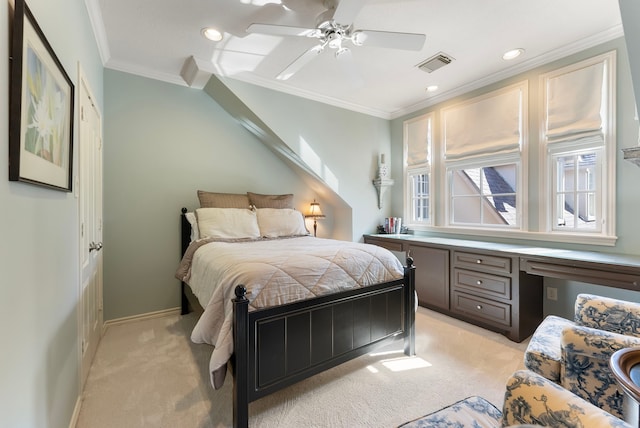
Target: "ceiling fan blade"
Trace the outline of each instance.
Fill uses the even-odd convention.
[[[307,64],[318,56],[324,49],[322,45],[316,45],[306,51],[290,64],[275,79],[282,80],[287,80],[296,73]]]
[[[322,34],[318,29],[313,28],[313,29],[298,27],[278,25],[268,24],[253,23],[245,30],[249,33],[255,33],[272,35],[283,36],[295,36],[318,37]]]
[[[354,43],[357,45],[374,46],[378,47],[398,49],[420,51],[424,45],[426,38],[424,34],[392,32],[365,30],[359,30],[354,33]]]
[[[333,16],[333,20],[340,24],[345,25],[351,25],[362,8],[367,2],[367,0],[335,0],[339,2],[338,3],[335,12]]]

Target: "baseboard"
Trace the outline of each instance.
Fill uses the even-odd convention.
[[[178,308],[174,308],[151,312],[132,316],[124,317],[106,321],[103,325],[103,335],[110,326],[118,325],[145,320],[181,314],[181,307],[176,307]]]
[[[77,424],[80,412],[82,401],[82,394],[80,394],[77,399],[69,426],[69,428],[75,428]]]

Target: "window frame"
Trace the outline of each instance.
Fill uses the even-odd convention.
[[[403,211],[403,224],[409,227],[420,230],[434,225],[434,196],[433,155],[433,149],[435,116],[435,112],[431,112],[409,119],[403,122],[403,186],[404,190]],[[427,119],[429,125],[427,135],[427,158],[426,163],[410,166],[408,166],[409,128],[413,123]],[[414,202],[417,198],[414,198],[413,177],[419,175],[428,175],[428,217],[426,220],[418,221],[414,218]]]
[[[446,188],[444,194],[445,203],[444,227],[454,229],[504,231],[520,231],[524,230],[523,224],[525,223],[526,213],[523,207],[523,200],[526,200],[524,195],[527,186],[523,184],[527,176],[522,172],[524,163],[521,154],[511,153],[512,154],[487,156],[466,160],[462,160],[445,163],[444,174],[444,182]],[[516,169],[516,186],[514,190],[516,197],[516,225],[508,225],[473,223],[467,223],[455,222],[453,218],[453,202],[454,198],[453,191],[453,175],[455,171],[467,169],[473,169],[494,167],[505,165],[515,165]],[[481,199],[483,195],[478,195]]]
[[[542,174],[539,181],[540,206],[539,211],[539,232],[551,240],[566,242],[597,245],[614,245],[616,240],[615,227],[616,193],[615,189],[616,161],[616,77],[616,51],[612,51],[550,71],[539,76],[539,84],[541,95],[539,113],[539,149]],[[604,76],[601,113],[602,123],[602,136],[598,136],[567,138],[563,141],[550,142],[547,137],[545,128],[547,97],[547,81],[552,78],[588,67],[603,62]],[[586,152],[596,152],[596,212],[599,216],[595,230],[582,229],[572,230],[557,227],[554,220],[557,208],[557,182],[556,159],[563,156],[578,155]]]

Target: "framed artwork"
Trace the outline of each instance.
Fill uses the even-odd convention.
[[[26,182],[68,192],[72,191],[73,137],[73,117],[74,87],[70,79],[26,4],[24,0],[15,0],[15,8],[12,33],[9,124],[9,180]]]

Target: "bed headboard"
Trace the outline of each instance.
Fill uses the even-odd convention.
[[[190,243],[191,237],[191,226],[185,215],[188,210],[184,206],[181,210],[181,216],[180,214],[181,222],[181,258],[186,251],[186,250]]]

